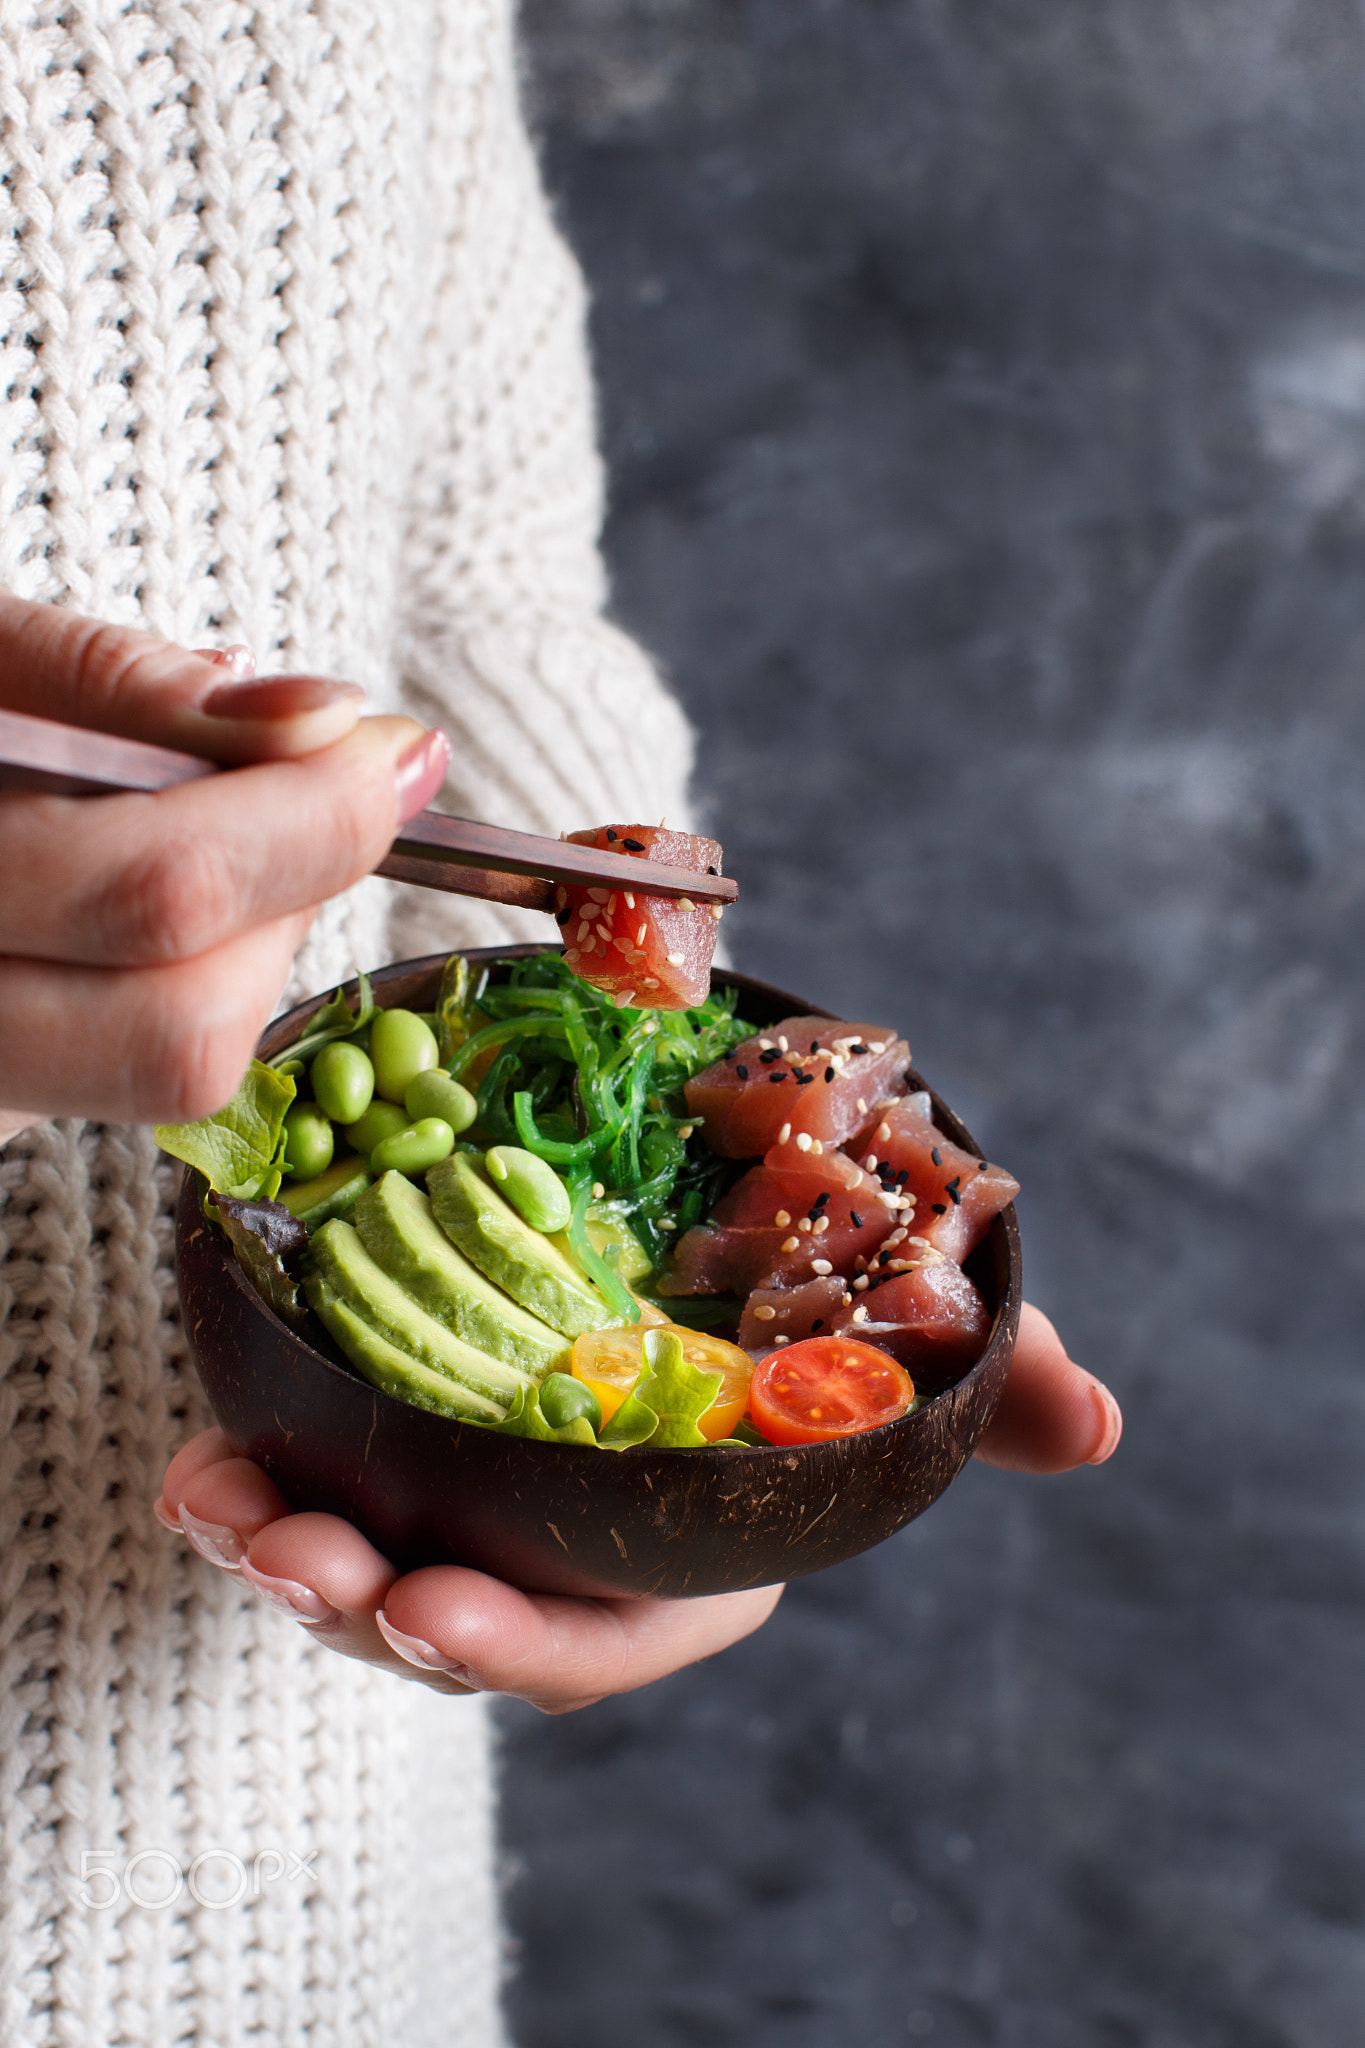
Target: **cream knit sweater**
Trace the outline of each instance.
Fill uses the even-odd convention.
[[[541,830],[682,810],[687,732],[637,651],[604,621],[581,282],[551,227],[519,116],[506,0],[0,0],[0,584],[195,644],[248,642],[263,666],[336,672],[450,730],[455,747],[445,807]],[[336,1658],[156,1526],[148,1506],[169,1454],[207,1418],[176,1321],[167,1214],[172,1178],[145,1131],[64,1124],[27,1132],[0,1153],[0,2032],[5,2048],[486,2048],[499,2040],[487,1729],[482,1702],[447,1700]],[[297,988],[319,988],[380,957],[508,936],[515,916],[404,891],[387,935],[388,893],[371,883],[325,911],[298,965]]]

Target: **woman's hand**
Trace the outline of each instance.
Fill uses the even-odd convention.
[[[45,1115],[79,1115],[109,1121],[187,1121],[212,1112],[230,1098],[287,980],[291,962],[319,903],[353,885],[383,857],[398,827],[430,800],[445,773],[447,742],[404,718],[359,718],[364,694],[352,684],[296,675],[251,679],[248,661],[219,659],[0,592],[0,708],[168,746],[231,765],[238,771],[161,792],[84,798],[0,792],[0,1140]]]
[[[186,1536],[210,1562],[241,1573],[266,1601],[305,1624],[328,1647],[447,1692],[488,1691],[523,1698],[547,1713],[563,1713],[650,1682],[728,1647],[763,1623],[780,1597],[780,1586],[690,1601],[582,1599],[524,1594],[476,1571],[432,1566],[401,1576],[349,1523],[323,1514],[291,1514],[271,1480],[255,1465],[231,1454],[221,1430],[195,1437],[169,1466],[155,1512],[166,1527]],[[1056,1472],[1107,1459],[1117,1444],[1122,1419],[1109,1391],[1069,1361],[1048,1319],[1026,1305],[1007,1391],[978,1454],[992,1463],[1035,1472]]]

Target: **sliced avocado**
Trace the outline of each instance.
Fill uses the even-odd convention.
[[[358,1197],[370,1183],[371,1177],[364,1159],[348,1154],[336,1160],[319,1176],[311,1181],[297,1183],[283,1182],[278,1198],[311,1232],[333,1217],[348,1215]]]
[[[465,1343],[524,1370],[539,1382],[567,1358],[566,1339],[491,1284],[461,1253],[436,1223],[429,1198],[401,1173],[388,1172],[356,1202],[352,1222],[373,1260],[429,1314]]]
[[[588,1330],[618,1325],[623,1319],[612,1311],[584,1275],[546,1236],[527,1225],[496,1190],[483,1167],[473,1156],[456,1152],[428,1172],[427,1181],[435,1217],[442,1230],[486,1278],[503,1289],[525,1309],[571,1339]]]
[[[413,1405],[455,1418],[493,1425],[501,1421],[506,1410],[439,1372],[434,1372],[386,1341],[315,1272],[304,1282],[312,1307],[363,1379],[382,1390]]]
[[[590,1205],[584,1221],[589,1243],[629,1288],[653,1273],[653,1262],[614,1204],[608,1202]],[[571,1263],[575,1260],[567,1231],[550,1234],[550,1241]]]
[[[320,1282],[390,1344],[433,1371],[444,1374],[505,1412],[519,1387],[532,1384],[529,1375],[460,1341],[419,1307],[370,1256],[352,1225],[336,1218],[311,1237],[305,1291],[314,1306],[313,1283]]]

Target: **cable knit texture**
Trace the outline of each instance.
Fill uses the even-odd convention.
[[[9,0],[0,12],[0,583],[193,644],[248,642],[263,666],[340,672],[453,735],[445,808],[552,832],[612,816],[681,818],[689,737],[639,652],[601,617],[600,498],[579,278],[549,219],[518,110],[509,0]],[[489,2048],[500,2041],[487,1723],[480,1701],[450,1701],[336,1658],[155,1526],[148,1503],[168,1456],[207,1416],[176,1322],[168,1209],[174,1177],[144,1131],[64,1123],[27,1132],[0,1153],[0,2031],[7,2048]],[[326,909],[297,964],[291,992],[323,988],[367,961],[538,931],[514,913],[369,883]]]

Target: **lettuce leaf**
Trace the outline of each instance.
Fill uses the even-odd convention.
[[[537,1389],[533,1386],[519,1388],[508,1413],[500,1424],[487,1425],[499,1433],[529,1438],[533,1440],[593,1445],[597,1441],[590,1422],[584,1416],[559,1429],[553,1428],[545,1419],[540,1409]]]
[[[722,1385],[722,1374],[705,1371],[687,1362],[677,1331],[654,1328],[645,1333],[643,1340],[644,1369],[631,1392],[602,1431],[599,1441],[604,1447],[619,1450],[645,1444],[654,1449],[707,1447],[707,1440],[696,1424],[713,1403]]]
[[[213,1192],[241,1200],[274,1199],[283,1173],[283,1116],[297,1093],[295,1080],[254,1059],[231,1101],[214,1115],[190,1124],[154,1126],[154,1138],[164,1152],[187,1163],[203,1174]]]
[[[250,1201],[212,1193],[205,1204],[209,1214],[220,1223],[232,1246],[235,1259],[258,1294],[290,1326],[301,1331],[306,1326],[307,1310],[285,1262],[301,1253],[309,1238],[305,1225],[275,1200]]]
[[[353,1013],[342,990],[338,988],[329,1000],[316,1011],[302,1037],[273,1056],[269,1064],[276,1069],[304,1065],[327,1043],[357,1034],[369,1025],[378,1012],[368,975],[361,973],[357,977],[359,1008]]]

